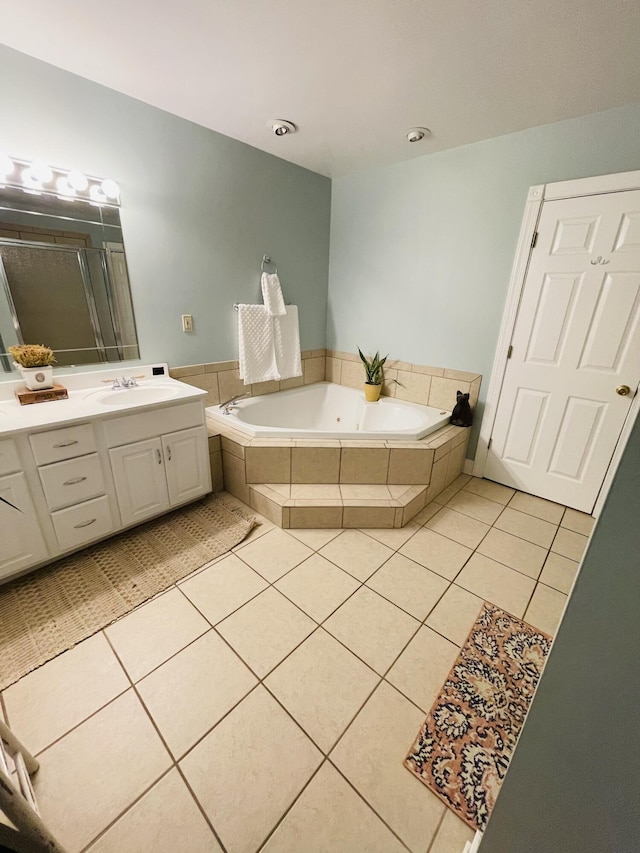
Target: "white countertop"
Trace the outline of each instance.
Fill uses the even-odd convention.
[[[205,397],[208,392],[169,377],[165,364],[165,375],[153,376],[151,371],[154,366],[120,369],[114,367],[113,373],[105,371],[94,371],[87,373],[56,376],[53,381],[68,388],[68,399],[23,405],[18,402],[14,394],[15,387],[24,387],[22,382],[14,381],[0,384],[0,437],[32,429],[36,430],[84,421],[117,417],[133,414],[139,411],[165,407]],[[111,384],[114,377],[136,377],[137,387],[112,390]],[[154,391],[158,393],[160,399],[155,399]]]

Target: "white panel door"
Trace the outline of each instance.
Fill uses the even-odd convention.
[[[7,577],[29,566],[46,559],[48,555],[47,549],[31,498],[24,473],[20,472],[0,477],[0,497],[5,500],[0,502],[0,578]]]
[[[536,248],[532,251],[512,340],[512,354],[505,373],[485,471],[485,477],[587,512],[592,510],[640,379],[640,190],[546,202],[542,206]]]
[[[199,497],[211,490],[211,480],[206,429],[202,426],[162,436],[162,440],[170,502],[172,506]]]
[[[165,511],[170,506],[164,466],[161,439],[155,438],[115,448],[109,451],[114,479],[123,525],[129,525]]]

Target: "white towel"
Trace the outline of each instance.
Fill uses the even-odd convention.
[[[240,377],[244,380],[245,385],[272,380],[276,380],[280,378],[276,362],[276,356],[274,328],[274,318],[269,316],[264,305],[239,304],[238,309],[238,332]]]
[[[279,279],[277,274],[270,274],[263,272],[261,278],[261,285],[264,304],[269,315],[274,316],[283,316],[286,312],[283,296]]]
[[[298,314],[298,307],[290,305],[286,307],[284,316],[277,316],[272,318],[274,330],[275,358],[279,378],[284,379],[302,375]]]

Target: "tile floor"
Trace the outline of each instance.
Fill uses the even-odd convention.
[[[409,851],[459,853],[473,833],[402,765],[402,760],[485,599],[553,634],[594,521],[588,516],[493,483],[462,476],[403,529],[282,531],[264,519],[245,542],[104,630],[9,687],[1,694],[4,717],[42,762],[35,785],[43,816],[68,850],[96,853],[195,853],[226,850],[230,853],[340,853]]]

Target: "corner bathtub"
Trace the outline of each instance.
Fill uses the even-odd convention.
[[[224,415],[219,406],[206,407],[207,417],[253,438],[308,439],[386,439],[408,441],[417,441],[448,423],[452,413],[430,407],[383,396],[377,403],[366,403],[363,391],[332,383],[321,382],[315,384],[255,397],[240,399],[229,415]]]

